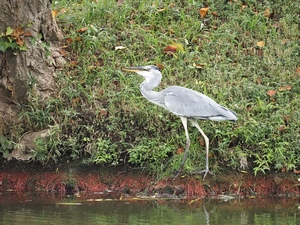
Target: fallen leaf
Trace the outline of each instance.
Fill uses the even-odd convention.
[[[53,10],[52,13],[53,18],[55,18],[58,13],[58,11],[57,10]]]
[[[287,86],[281,87],[279,89],[280,91],[291,90],[292,87],[289,85],[285,85]]]
[[[166,67],[162,64],[156,63],[156,66],[161,70],[162,70]]]
[[[259,41],[258,43],[257,41],[257,46],[260,47],[264,47],[265,46],[265,42],[263,41]]]
[[[66,13],[67,11],[67,9],[63,8],[60,10],[60,13]]]
[[[260,76],[256,79],[256,83],[261,84],[262,82],[262,80]]]
[[[80,98],[73,98],[72,101],[72,102],[75,106],[77,102],[78,103],[80,100]]]
[[[77,31],[80,33],[84,33],[87,29],[87,27],[83,27]]]
[[[215,12],[213,10],[212,15],[213,15],[217,17],[220,16]]]
[[[107,114],[107,110],[105,109],[101,109],[100,112],[101,117],[102,116],[106,116]]]
[[[61,56],[67,56],[67,52],[65,50],[61,49],[59,49],[59,54],[60,52]]]
[[[178,43],[172,43],[172,45],[176,46],[178,51],[183,52],[184,50],[184,48],[182,44]]]
[[[286,126],[284,125],[280,125],[278,128],[279,131],[282,131],[286,130]]]
[[[159,12],[162,12],[166,10],[163,8],[161,9],[156,10]]]
[[[121,50],[127,48],[123,46],[117,46],[116,45],[115,50]]]
[[[296,70],[296,72],[299,76],[300,74],[300,68],[299,66]]]
[[[65,40],[67,44],[71,44],[73,41],[73,39],[71,38],[66,38],[66,40]]]
[[[274,96],[277,92],[276,90],[270,90],[266,93],[270,96]]]
[[[263,56],[263,49],[258,49],[257,52],[258,57],[259,56]]]
[[[177,150],[177,154],[182,154],[184,152],[184,148],[178,148]]]
[[[163,53],[168,54],[172,54],[176,52],[177,51],[177,47],[174,45],[170,45],[166,46],[166,47],[163,51]]]
[[[204,18],[206,15],[209,9],[209,7],[205,8],[201,8],[199,11],[201,18]]]
[[[272,12],[267,8],[263,13],[264,16],[271,19],[274,18],[274,12]]]
[[[282,42],[282,44],[287,44],[289,41],[289,39],[283,39]]]

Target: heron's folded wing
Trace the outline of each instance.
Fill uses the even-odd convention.
[[[168,88],[164,90],[164,103],[169,111],[179,116],[183,116],[191,118],[207,119],[211,117],[216,117],[222,115],[222,110],[228,110],[221,106],[213,100],[207,96],[198,92],[182,87],[173,86]]]

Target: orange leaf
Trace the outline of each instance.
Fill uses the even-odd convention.
[[[20,38],[18,38],[16,42],[17,45],[22,46],[24,45],[24,40]]]
[[[105,116],[107,115],[107,110],[105,109],[101,109],[100,111],[100,115]]]
[[[206,16],[207,12],[209,9],[209,7],[205,8],[201,8],[199,11],[201,18],[204,18]]]
[[[156,63],[156,66],[161,70],[162,70],[166,67],[162,64]]]
[[[248,6],[246,5],[242,5],[241,8],[243,10]]]
[[[213,10],[212,15],[213,15],[217,17],[220,16],[215,12]]]
[[[259,41],[258,43],[257,41],[257,46],[260,47],[264,47],[265,46],[265,42],[263,41]]]
[[[14,29],[13,32],[12,37],[16,38],[14,39],[19,39],[22,34],[23,36],[24,31],[23,28],[19,27],[18,27]]]
[[[299,66],[296,70],[296,72],[299,76],[300,74],[300,68]]]
[[[284,125],[280,125],[278,128],[279,131],[282,131],[286,130],[286,126]]]
[[[277,91],[275,90],[270,90],[266,93],[270,96],[271,96],[275,95]]]
[[[184,148],[178,148],[177,150],[177,154],[182,154],[184,152]]]
[[[291,90],[292,87],[289,85],[285,85],[287,86],[281,87],[279,89],[280,91]]]
[[[80,33],[82,33],[86,31],[87,29],[87,27],[83,27],[77,31]]]
[[[173,45],[169,45],[162,51],[166,54],[171,54],[176,52],[177,50],[177,46]]]
[[[55,18],[58,13],[58,11],[57,10],[53,10],[52,13],[53,18]]]
[[[66,13],[67,11],[67,9],[63,8],[59,11],[62,13]]]
[[[263,13],[265,17],[270,18],[272,19],[274,16],[274,12],[269,12],[271,11],[267,8]]]

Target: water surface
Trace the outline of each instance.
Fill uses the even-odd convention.
[[[74,225],[78,224],[82,225],[87,224],[99,224],[103,225],[110,224],[143,224],[148,225],[153,224],[157,225],[166,224],[187,224],[191,225],[198,224],[224,225],[241,224],[261,224],[265,225],[270,224],[300,224],[300,216],[299,199],[272,198],[272,199],[259,198],[255,199],[233,199],[228,201],[212,199],[180,200],[172,200],[160,199],[146,200],[130,199],[106,200],[100,199],[84,200],[69,198],[60,199],[49,197],[31,197],[27,196],[17,197],[11,195],[7,196],[0,196],[0,224],[7,225],[21,224],[22,225],[48,224],[63,225],[70,224]]]

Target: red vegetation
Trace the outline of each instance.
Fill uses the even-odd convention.
[[[14,191],[19,193],[32,192],[48,193],[62,195],[71,194],[84,195],[102,193],[113,193],[119,195],[134,196],[139,195],[171,198],[176,197],[194,197],[209,196],[230,195],[243,197],[260,195],[261,196],[280,195],[291,196],[300,195],[300,186],[296,176],[284,174],[264,176],[253,176],[246,174],[233,174],[222,176],[209,177],[203,183],[201,179],[192,177],[178,178],[174,181],[170,179],[155,180],[155,178],[146,175],[142,173],[122,173],[102,171],[94,172],[84,172],[73,173],[61,172],[57,173],[47,172],[36,172],[32,173],[18,172],[0,172],[0,192],[10,191]]]

